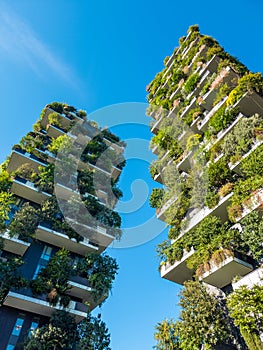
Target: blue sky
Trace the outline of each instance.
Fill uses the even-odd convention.
[[[45,104],[54,101],[64,101],[90,113],[109,105],[130,102],[146,103],[145,87],[162,67],[163,58],[172,52],[178,41],[190,25],[198,23],[202,33],[213,36],[232,54],[237,57],[253,71],[263,71],[263,52],[262,33],[263,5],[262,0],[237,0],[216,2],[206,1],[164,1],[148,0],[140,1],[50,0],[14,0],[10,2],[0,1],[0,61],[1,77],[0,81],[1,121],[0,136],[1,140],[0,159],[4,160],[11,148],[32,126]],[[102,309],[102,314],[112,334],[112,350],[150,350],[154,344],[153,335],[155,324],[166,317],[178,317],[178,286],[160,278],[158,272],[158,259],[155,252],[155,246],[165,238],[165,233],[161,233],[149,242],[133,248],[111,249],[110,253],[117,258],[120,268],[112,295]],[[163,227],[154,218],[154,211],[149,208],[147,201],[150,190],[155,186],[148,173],[149,162],[154,158],[148,150],[148,141],[151,136],[147,126],[149,120],[145,117],[140,104],[137,116],[124,106],[123,114],[119,116],[118,125],[115,129],[124,138],[129,140],[127,153],[131,157],[121,179],[121,186],[125,194],[124,199],[130,206],[123,215],[124,228],[136,228],[150,219],[150,234],[160,233]],[[102,125],[114,125],[110,111],[107,116],[97,118]],[[148,232],[142,228],[140,233],[147,236]],[[124,211],[125,203],[119,208]]]

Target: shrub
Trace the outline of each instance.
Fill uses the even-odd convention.
[[[209,208],[211,209],[215,207],[218,203],[220,198],[219,199],[219,194],[212,191],[208,191],[208,192],[205,199],[205,205]]]
[[[261,94],[263,93],[263,78],[261,74],[262,73],[248,73],[239,79],[237,87],[232,90],[227,100],[227,104],[228,106],[233,105],[247,92],[251,93],[255,91]]]
[[[152,191],[150,198],[150,206],[153,208],[160,208],[162,205],[164,193],[164,189],[162,188],[154,188]]]
[[[190,94],[196,87],[200,79],[200,76],[197,72],[196,74],[193,74],[189,77],[188,78],[184,84],[183,88],[185,92],[185,93]]]

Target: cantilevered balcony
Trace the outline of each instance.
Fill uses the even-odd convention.
[[[99,245],[101,247],[106,247],[110,245],[114,239],[114,235],[110,232],[110,230],[104,227],[97,225],[92,226],[92,225],[88,223],[86,224],[78,222],[77,221],[70,218],[67,218],[67,220],[72,226],[76,231],[77,233],[83,237],[84,237],[95,244]],[[98,249],[101,250],[101,248]]]
[[[111,176],[115,181],[121,173],[122,170],[116,166],[113,166],[112,169]]]
[[[96,302],[95,302],[93,297],[92,294],[92,289],[89,285],[88,279],[83,277],[77,276],[71,276],[69,280],[68,284],[70,288],[67,294],[82,300],[82,302],[88,303],[89,305],[90,310],[92,310],[97,306],[104,300],[106,299],[107,295],[105,295]]]
[[[214,114],[218,111],[218,109],[224,105],[228,97],[226,95],[224,98],[211,109],[209,113],[208,110],[206,114],[204,112],[204,117],[203,119],[199,121],[198,126],[198,130],[204,132],[205,132],[208,126],[209,121]]]
[[[123,147],[120,143],[116,142],[113,142],[109,140],[105,137],[103,139],[107,146],[112,149],[119,154],[123,153],[124,151],[124,145]]]
[[[208,143],[205,148],[205,151],[208,151],[224,138],[229,132],[233,130],[233,129],[243,117],[244,118],[246,117],[241,113],[239,113],[236,118],[231,124],[228,128],[225,129],[220,131],[217,135],[217,137],[215,141],[211,142]]]
[[[60,118],[61,125],[66,128],[70,126],[72,122],[73,119],[76,119],[72,117],[72,119],[67,116],[63,113],[62,114],[55,112],[52,108],[46,107],[48,108],[45,108],[43,116],[41,120],[40,121],[41,126],[45,129],[49,123],[49,122],[48,118],[50,114],[55,113],[59,114]]]
[[[259,190],[254,191],[249,201],[249,204],[244,205],[244,203],[242,206],[243,208],[241,216],[236,219],[236,222],[238,222],[253,211],[256,210],[262,210],[263,202],[263,189],[259,189]]]
[[[244,155],[243,155],[239,161],[233,164],[229,163],[229,169],[233,171],[240,175],[244,175],[242,173],[241,166],[242,162],[252,153],[260,146],[263,144],[263,141],[256,141],[255,139],[255,142],[249,152],[248,152]]]
[[[158,120],[154,122],[154,123],[151,128],[151,132],[154,134],[157,134],[158,132],[161,128],[162,120],[163,122],[164,118],[163,116],[160,116]]]
[[[239,275],[240,276],[244,276],[253,270],[253,265],[247,261],[248,259],[241,255],[237,253],[233,253],[233,256],[229,256],[224,259],[221,263],[217,264],[210,263],[210,269],[201,275],[199,279],[218,288],[222,288],[230,284],[235,276]]]
[[[185,251],[181,260],[180,261],[176,261],[175,263],[171,265],[167,263],[161,266],[160,273],[161,273],[161,277],[171,281],[182,285],[184,282],[191,279],[194,273],[194,271],[188,268],[186,262],[195,252],[193,248],[188,252]]]
[[[178,238],[182,236],[184,234],[198,225],[202,220],[211,215],[219,217],[223,223],[224,222],[228,220],[227,206],[228,207],[230,203],[230,199],[233,195],[233,192],[232,192],[220,199],[219,203],[213,208],[211,209],[207,207],[205,207],[201,209],[194,209],[192,213],[188,214],[187,218],[184,220],[188,220],[188,224],[186,228],[181,234]]]
[[[49,163],[55,163],[56,159],[56,155],[55,155],[51,152],[46,149],[47,150],[41,150],[37,148],[35,149],[37,153],[38,153],[44,157],[46,158]]]
[[[31,291],[10,291],[6,297],[3,304],[6,306],[9,306],[19,310],[21,310],[49,317],[51,317],[52,313],[57,310],[66,310],[75,318],[76,322],[79,322],[87,316],[88,307],[82,303],[71,300],[67,308],[64,308],[59,305],[59,303],[55,306],[50,305],[50,303],[46,300],[46,296],[32,296]]]
[[[263,115],[263,99],[260,95],[255,92],[249,93],[251,92],[246,92],[239,101],[238,100],[234,106],[234,107],[238,108],[240,112],[249,117],[254,115],[255,114]]]
[[[60,248],[64,247],[69,251],[84,256],[90,252],[98,252],[98,247],[94,245],[86,238],[81,241],[77,242],[76,239],[71,239],[64,233],[53,230],[43,223],[38,226],[38,227],[35,233],[36,238],[38,240]]]
[[[57,137],[62,136],[66,134],[66,132],[61,128],[57,126],[50,124],[48,124],[47,129],[47,135],[52,138],[59,138]]]
[[[190,103],[184,110],[180,116],[180,118],[184,118],[192,109],[196,108],[196,97],[193,97]]]
[[[36,172],[39,172],[39,166],[45,166],[48,164],[41,159],[27,152],[17,148],[18,149],[13,150],[7,168],[8,172],[10,173],[17,170],[18,168],[26,163],[28,163],[32,169]]]
[[[213,108],[213,104],[216,97],[219,91],[219,86],[217,87],[209,90],[203,97],[202,105],[203,105],[205,109],[209,111]],[[237,73],[234,72],[231,67],[227,67],[222,70],[223,72],[224,73],[220,72],[218,76],[222,78],[222,82],[228,84],[228,86],[232,86],[233,84],[233,82],[232,81],[236,79],[236,81],[238,77]]]
[[[175,195],[168,200],[167,201],[161,208],[156,209],[156,213],[157,219],[162,220],[160,221],[165,221],[165,213],[177,200],[177,196]]]
[[[6,233],[0,234],[0,236],[3,240],[4,245],[3,250],[6,251],[22,256],[23,256],[26,251],[30,245],[30,243],[28,243],[19,239],[17,234],[12,237],[9,235],[8,231],[4,232]]]
[[[263,268],[257,268],[257,269],[251,272],[244,277],[235,282],[232,282],[232,286],[234,290],[235,290],[241,287],[242,286],[246,286],[249,288],[251,288],[256,285],[263,286]]]
[[[41,191],[37,188],[35,187],[34,183],[31,182],[17,176],[16,176],[13,181],[12,185],[11,190],[14,194],[18,196],[26,199],[35,203],[41,204],[41,202],[51,197],[51,194],[47,193],[48,192]]]
[[[199,72],[200,77],[201,76],[205,76],[207,71],[211,72],[209,73],[213,73],[217,72],[218,67],[220,60],[220,58],[216,55],[214,55],[204,66]]]
[[[176,164],[178,170],[180,170],[184,172],[188,172],[191,167],[191,157],[193,154],[193,152],[191,151],[187,153],[180,161],[177,165]]]

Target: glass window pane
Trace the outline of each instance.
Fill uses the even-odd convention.
[[[24,319],[19,317],[18,319],[17,317],[17,320],[12,332],[12,335],[19,336],[19,335],[21,331],[24,320]]]
[[[6,348],[6,350],[12,350],[16,347],[13,345],[12,345],[8,344]]]

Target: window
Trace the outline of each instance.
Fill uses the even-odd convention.
[[[12,335],[19,336],[20,333],[23,325],[24,319],[25,318],[18,317],[15,325],[12,332]]]
[[[49,260],[51,256],[52,250],[52,248],[46,245],[45,245],[40,258],[34,274],[33,277],[33,279],[36,279],[41,269],[47,266]]]
[[[37,328],[39,324],[39,318],[33,318],[29,332],[29,336],[33,335],[32,334]]]
[[[25,315],[20,313],[16,321],[9,339],[8,346],[7,344],[6,350],[12,350],[14,349],[16,345],[22,328],[24,321]]]
[[[52,251],[52,248],[48,246],[45,246],[44,248],[40,259],[42,259],[48,261],[50,259]]]
[[[12,345],[8,344],[6,348],[6,350],[12,350],[16,347],[13,345]]]

